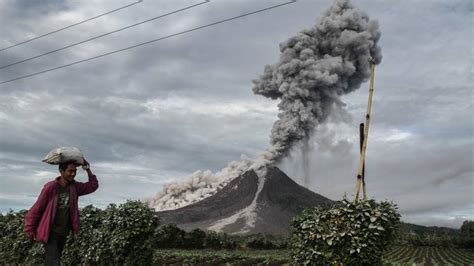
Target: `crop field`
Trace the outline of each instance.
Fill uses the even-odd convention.
[[[474,250],[469,250],[454,248],[432,247],[398,247],[387,253],[383,257],[385,262],[390,265],[474,265]]]
[[[288,250],[239,250],[235,251],[217,250],[181,250],[157,250],[154,257],[154,262],[163,265],[260,265],[291,265],[291,261]],[[424,247],[397,247],[384,255],[383,259],[385,265],[474,265],[474,251],[454,248]]]
[[[233,250],[229,251],[225,250],[156,250],[153,262],[162,265],[290,265],[290,258],[287,250]]]

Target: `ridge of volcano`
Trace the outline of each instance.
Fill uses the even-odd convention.
[[[262,233],[284,235],[289,234],[291,219],[306,208],[316,206],[329,206],[333,201],[297,184],[277,167],[268,167],[266,175],[260,179],[253,170],[248,170],[230,182],[215,194],[196,203],[173,210],[159,211],[160,216],[165,223],[174,223],[181,228],[187,230],[198,228],[205,230],[211,230],[220,231],[231,234],[248,233]],[[263,186],[259,192],[259,182],[263,182]]]

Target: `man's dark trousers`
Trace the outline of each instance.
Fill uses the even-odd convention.
[[[57,266],[55,265],[60,265],[60,260],[63,249],[66,243],[66,239],[68,239],[64,236],[59,236],[51,232],[47,243],[45,245],[44,243],[45,251],[45,264],[48,266],[52,265]]]

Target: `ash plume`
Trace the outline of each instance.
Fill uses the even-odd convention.
[[[199,170],[186,177],[179,182],[169,183],[164,186],[163,191],[157,193],[154,197],[146,198],[144,200],[148,205],[160,211],[175,209],[191,204],[213,195],[221,188],[228,184],[232,180],[250,169],[256,172],[258,176],[265,176],[266,165],[270,164],[272,153],[268,152],[258,152],[255,159],[251,159],[242,154],[240,161],[233,161],[220,171],[214,174],[209,170],[204,171]]]
[[[347,0],[335,2],[311,28],[304,30],[280,44],[281,55],[278,63],[266,66],[263,75],[258,79],[254,80],[253,92],[272,99],[280,99],[278,106],[280,112],[271,132],[270,140],[274,151],[274,160],[278,160],[285,156],[294,143],[310,136],[320,123],[324,122],[328,116],[332,105],[342,106],[340,97],[359,88],[362,82],[368,80],[370,73],[370,62],[380,63],[382,57],[380,48],[377,44],[380,34],[377,21],[370,21],[368,15],[354,8]]]
[[[326,120],[335,106],[343,107],[341,96],[358,89],[363,82],[367,81],[370,75],[370,62],[377,64],[382,60],[381,50],[377,43],[380,37],[377,21],[370,20],[368,15],[354,8],[348,0],[337,0],[316,22],[311,28],[304,30],[280,44],[281,54],[278,63],[265,66],[263,74],[254,83],[253,92],[279,101],[278,107],[280,111],[271,131],[270,139],[271,147],[259,153],[254,160],[245,157],[240,161],[234,161],[215,175],[208,171],[198,171],[182,181],[165,186],[164,191],[159,193],[153,198],[144,200],[151,206],[161,210],[180,208],[212,195],[219,189],[236,177],[249,169],[255,170],[259,177],[259,188],[256,199],[265,179],[266,167],[275,164],[287,155],[293,146],[303,140],[307,143],[310,136],[316,132],[318,126]],[[247,213],[235,215],[253,217]],[[302,153],[308,153],[307,149]]]

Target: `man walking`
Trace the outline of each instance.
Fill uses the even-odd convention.
[[[79,231],[80,227],[78,203],[78,197],[92,193],[98,188],[98,181],[96,177],[92,172],[90,168],[90,164],[84,159],[83,169],[87,171],[88,177],[88,182],[78,182],[74,180],[77,171],[75,162],[63,163],[59,165],[60,176],[45,184],[37,200],[25,216],[24,232],[32,239],[44,243],[45,251],[45,259],[46,265],[60,265],[60,258],[68,235],[71,230],[76,235]]]

